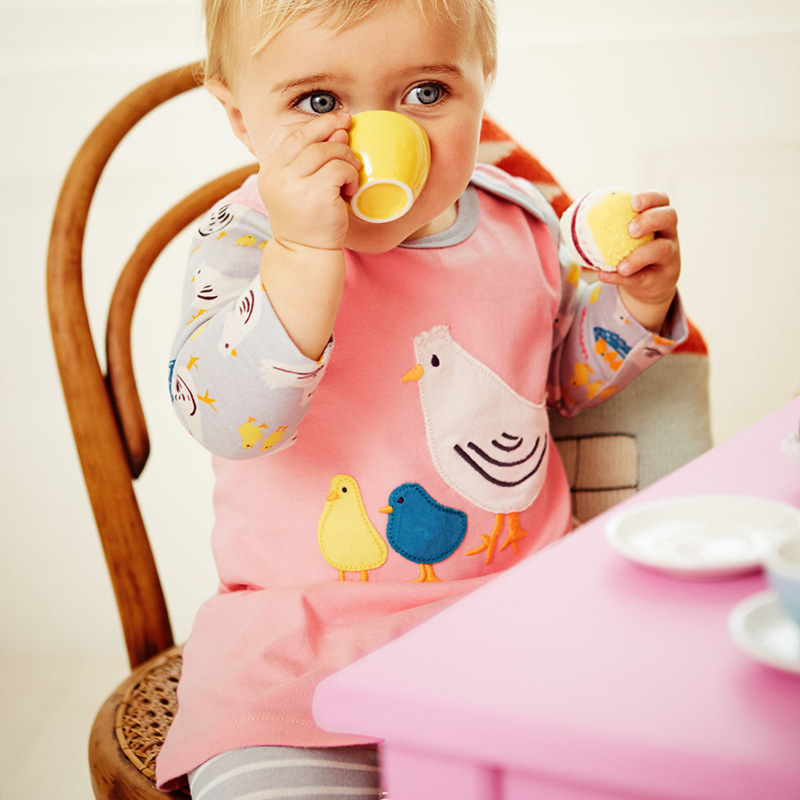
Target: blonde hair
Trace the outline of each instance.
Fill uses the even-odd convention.
[[[204,77],[218,79],[230,84],[229,68],[236,60],[236,33],[250,16],[257,20],[255,42],[250,55],[256,55],[281,31],[307,14],[318,12],[334,30],[341,31],[360,21],[381,5],[398,0],[202,0],[206,27],[207,55]],[[488,77],[494,73],[497,59],[496,26],[494,0],[402,0],[415,7],[423,18],[442,16],[458,24],[471,27],[475,45],[483,56],[484,74]]]

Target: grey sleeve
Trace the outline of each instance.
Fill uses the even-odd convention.
[[[327,366],[333,345],[331,341],[319,361],[309,359],[297,349],[273,310],[260,279],[259,268],[262,250],[271,233],[265,217],[247,206],[231,203],[210,212],[193,241],[184,288],[181,318],[170,356],[170,388],[172,404],[188,432],[213,453],[231,459],[251,458],[285,449],[296,440],[301,422]]]

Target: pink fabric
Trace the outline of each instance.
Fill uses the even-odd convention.
[[[547,432],[546,399],[567,414],[611,396],[686,335],[685,319],[676,301],[671,312],[668,338],[654,336],[630,317],[613,288],[587,285],[557,259],[555,216],[536,191],[493,168],[479,167],[460,202],[459,221],[446,233],[378,256],[347,252],[346,286],[335,329],[335,343],[317,363],[299,353],[274,313],[259,278],[260,248],[271,233],[252,178],[202,221],[193,244],[170,377],[173,404],[190,433],[216,454],[214,551],[221,582],[220,593],[202,606],[185,652],[177,715],[158,761],[158,782],[163,789],[182,785],[185,773],[219,752],[250,745],[332,746],[361,743],[364,737],[322,731],[312,719],[312,697],[318,681],[401,634],[566,533],[570,523],[569,493],[563,469]]]
[[[763,665],[739,648],[728,631],[727,619],[738,603],[769,586],[762,573],[707,580],[683,580],[630,562],[610,547],[603,533],[605,523],[625,505],[594,519],[549,550],[501,577],[399,640],[321,683],[314,708],[321,725],[385,736],[383,765],[393,800],[434,800],[448,795],[437,789],[442,776],[460,789],[454,796],[486,800],[525,798],[673,798],[683,800],[795,800],[800,794],[800,683],[795,675]],[[796,429],[800,408],[799,397],[750,428],[640,492],[626,506],[704,493],[765,497],[800,507],[800,472],[780,450],[785,437]]]
[[[337,323],[334,353],[295,444],[277,456],[247,461],[214,460],[216,472],[214,550],[222,582],[221,593],[203,605],[184,653],[184,671],[179,691],[180,708],[158,762],[158,780],[162,789],[182,785],[184,774],[218,752],[253,744],[329,746],[363,742],[361,737],[327,733],[315,725],[310,714],[313,691],[320,679],[395,637],[566,532],[570,518],[568,490],[559,458],[550,458],[542,493],[520,518],[530,535],[496,554],[488,566],[484,554],[467,555],[494,526],[495,515],[471,505],[440,478],[429,454],[418,386],[401,379],[415,364],[414,339],[421,333],[446,324],[456,343],[509,384],[514,391],[538,404],[544,400],[554,321],[560,298],[560,271],[554,245],[546,227],[515,206],[481,191],[479,227],[464,243],[439,250],[398,249],[383,255],[347,254],[347,285]],[[397,485],[418,482],[441,505],[466,511],[469,525],[464,541],[452,556],[434,566],[441,583],[414,583],[420,568],[390,548],[387,561],[364,582],[352,573],[344,583],[321,555],[316,532],[334,475],[355,476],[368,517],[381,534],[386,524],[380,511]],[[491,221],[503,217],[504,240],[499,241]],[[470,403],[469,396],[452,397],[453,405]]]

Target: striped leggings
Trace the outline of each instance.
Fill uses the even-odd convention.
[[[340,800],[378,800],[386,795],[381,794],[377,749],[373,746],[333,748],[251,747],[229,751],[211,759],[190,773],[189,780],[192,800],[281,800],[286,797],[301,800],[320,800],[324,798],[336,798]]]

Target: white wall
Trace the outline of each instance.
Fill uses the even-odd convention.
[[[605,183],[668,189],[680,213],[684,263],[682,287],[688,312],[705,334],[711,349],[715,433],[720,441],[789,399],[800,379],[799,275],[795,247],[800,171],[800,10],[795,0],[673,0],[669,3],[501,0],[501,67],[491,100],[491,112],[546,163],[574,195]],[[62,176],[85,133],[118,97],[152,75],[198,57],[203,52],[196,0],[0,0],[0,156],[3,292],[1,367],[4,447],[0,478],[5,536],[0,581],[2,663],[60,652],[77,657],[88,652],[124,666],[124,652],[99,549],[69,433],[51,351],[44,302],[44,263],[51,213]],[[196,605],[216,588],[208,544],[211,476],[206,457],[173,420],[166,394],[165,366],[186,242],[172,249],[146,286],[136,357],[155,443],[154,457],[139,486],[180,639],[187,636]],[[127,154],[114,159],[100,188],[101,205],[90,222],[86,280],[95,324],[121,260],[154,213],[214,172],[246,161],[246,154],[227,132],[220,111],[199,92],[140,127],[131,138]]]
[[[708,0],[659,3],[570,1],[562,3],[501,2],[504,23],[501,69],[491,105],[497,116],[544,160],[574,195],[601,185],[659,186],[667,190],[679,213],[684,271],[680,282],[686,308],[707,339],[711,354],[713,423],[716,441],[724,440],[800,390],[800,325],[796,323],[800,281],[794,244],[800,201],[800,4],[791,0]]]

